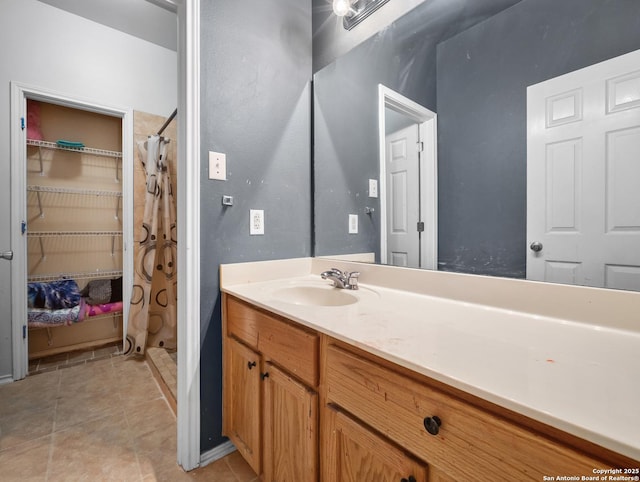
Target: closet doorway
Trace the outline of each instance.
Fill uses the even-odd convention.
[[[116,342],[121,346],[126,327],[131,289],[133,226],[132,114],[131,110],[109,107],[19,84],[12,84],[12,109],[22,121],[18,127],[12,125],[12,155],[15,170],[12,175],[13,224],[23,226],[16,249],[12,275],[13,286],[17,288],[12,307],[14,330],[13,352],[14,380],[27,376],[30,360],[52,355],[61,355],[76,350],[97,347]]]

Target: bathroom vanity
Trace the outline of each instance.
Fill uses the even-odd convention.
[[[640,389],[635,381],[640,361],[640,294],[333,261],[317,258],[223,265],[220,271],[223,300],[223,431],[264,481],[352,481],[553,480],[559,476],[602,477],[606,470],[622,469],[617,475],[636,477],[640,466],[640,416],[637,409]],[[360,290],[338,290],[318,274],[332,267],[362,272]]]

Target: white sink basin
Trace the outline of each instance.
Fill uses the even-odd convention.
[[[286,303],[309,306],[343,306],[356,303],[360,300],[348,291],[337,289],[331,286],[291,286],[279,289],[273,292],[273,298]]]

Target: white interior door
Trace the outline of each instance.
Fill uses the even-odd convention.
[[[527,279],[640,291],[640,50],[529,87],[527,93],[528,130],[527,165],[527,236],[528,240]]]
[[[418,147],[419,135],[417,123],[390,134],[386,138],[386,157],[387,165],[386,170],[387,202],[387,260],[389,264],[396,266],[419,267],[419,244],[420,240],[417,225],[419,218],[419,204],[420,200],[419,191],[419,162]]]

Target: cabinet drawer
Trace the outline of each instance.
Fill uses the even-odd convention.
[[[265,313],[232,297],[226,297],[227,334],[240,340],[261,353],[268,359],[274,362],[312,387],[318,387],[318,372],[319,338],[317,333],[305,330],[283,320]]]
[[[593,475],[593,468],[607,466],[572,449],[461,400],[338,347],[330,344],[327,351],[326,386],[328,403],[335,403],[376,429],[421,459],[437,467],[457,480],[542,480],[544,475]],[[441,420],[437,435],[429,434],[425,428],[424,418],[435,416]]]

